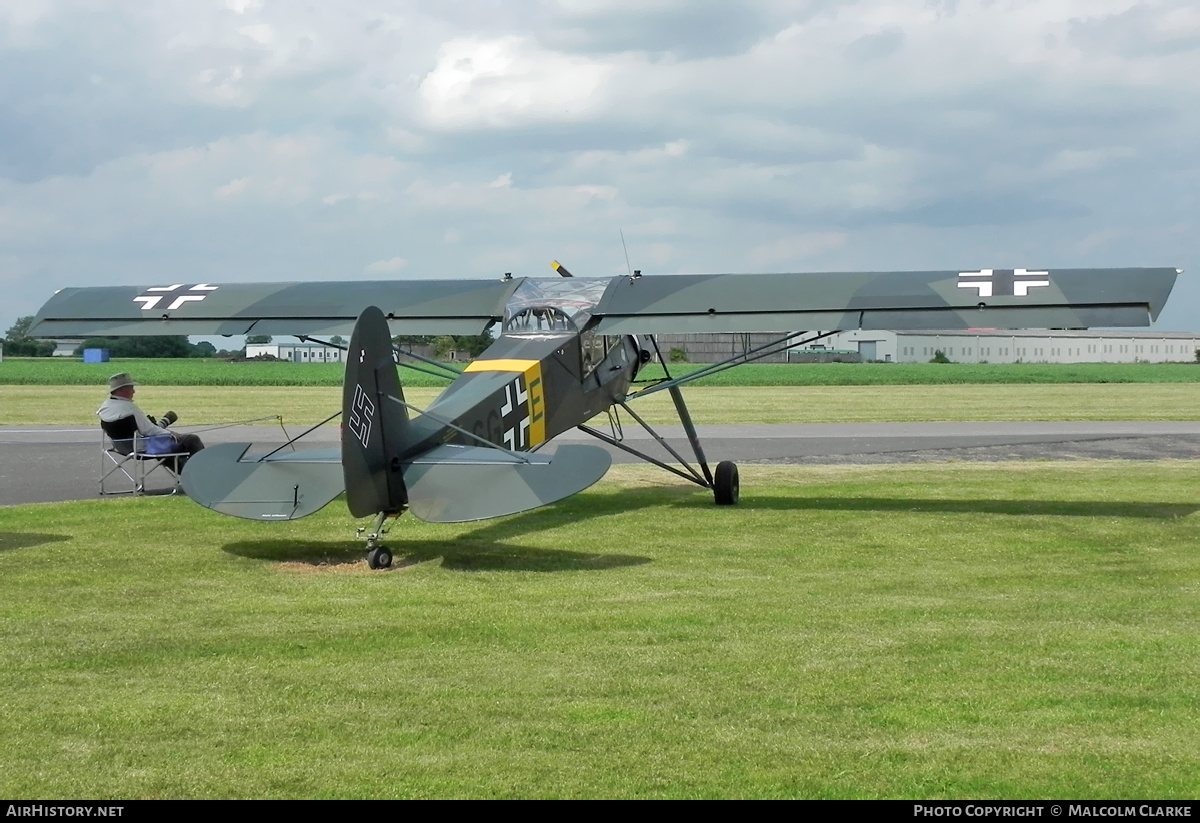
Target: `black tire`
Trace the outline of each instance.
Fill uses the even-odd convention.
[[[733,505],[738,502],[740,493],[739,477],[737,465],[731,461],[722,461],[717,465],[714,480],[714,493],[716,505]]]
[[[377,546],[369,551],[367,555],[368,566],[373,570],[385,569],[391,566],[392,560],[392,554],[389,549],[383,546]]]

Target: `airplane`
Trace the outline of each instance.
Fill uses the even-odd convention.
[[[688,382],[847,329],[1085,328],[1091,326],[1145,326],[1156,320],[1181,270],[1174,268],[1063,269],[688,275],[577,277],[556,261],[557,278],[446,279],[387,281],[198,284],[69,288],[57,291],[36,316],[29,333],[38,337],[191,334],[288,334],[323,343],[334,334],[350,332],[343,385],[341,448],[288,450],[313,428],[264,455],[250,455],[251,443],[213,445],[189,459],[181,483],[191,500],[223,514],[255,520],[292,520],[312,514],[344,492],[351,516],[374,519],[366,534],[367,563],[373,570],[390,567],[393,553],[382,542],[389,521],[407,511],[428,522],[464,522],[513,514],[564,499],[595,484],[611,465],[611,453],[599,445],[561,445],[550,456],[541,450],[558,435],[575,428],[710,490],[718,505],[736,505],[741,494],[737,464],[727,460],[710,467],[681,391]],[[657,333],[777,332],[774,341],[689,373],[672,377],[653,336]],[[496,341],[461,372],[393,345],[396,335],[477,335],[499,323]],[[696,462],[694,466],[636,413],[629,403],[659,391],[669,392]],[[617,419],[607,433],[588,423],[597,415],[624,411],[679,463],[673,466],[625,443]],[[406,402],[396,365],[451,377],[452,383],[423,411]],[[640,368],[653,359],[663,363],[664,378],[639,381]]]

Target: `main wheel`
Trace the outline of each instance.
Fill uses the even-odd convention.
[[[722,461],[717,465],[714,480],[714,493],[716,505],[732,505],[738,502],[740,490],[738,469],[736,464],[731,461]]]
[[[378,570],[390,567],[392,560],[392,554],[389,549],[383,546],[377,546],[369,551],[367,555],[368,566],[372,569]]]

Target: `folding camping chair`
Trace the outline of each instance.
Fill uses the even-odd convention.
[[[189,456],[187,452],[175,452],[160,454],[147,454],[148,439],[138,433],[136,420],[131,416],[112,422],[102,422],[101,447],[100,495],[116,495],[125,494],[140,495],[145,493],[147,480],[155,472],[162,469],[173,479],[172,494],[180,489],[180,477],[175,469],[176,458]]]

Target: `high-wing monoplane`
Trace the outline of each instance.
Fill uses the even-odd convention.
[[[291,520],[313,513],[344,492],[351,515],[374,518],[366,536],[369,566],[389,567],[393,555],[381,542],[387,520],[408,510],[427,522],[462,522],[512,514],[563,499],[593,485],[611,466],[610,451],[595,445],[563,445],[548,456],[541,447],[574,427],[712,491],[717,504],[734,504],[740,495],[737,465],[724,460],[711,469],[680,390],[684,384],[794,345],[849,329],[1073,328],[1147,325],[1159,315],[1179,272],[1174,268],[937,271],[781,274],[664,275],[578,278],[556,263],[559,278],[210,284],[62,289],[40,310],[29,333],[41,337],[188,334],[289,334],[322,342],[333,334],[351,331],[344,375],[341,449],[283,450],[250,456],[252,443],[219,444],[190,459],[182,476],[185,492],[199,504],[225,514],[257,520]],[[396,365],[438,371],[448,367],[394,346],[394,335],[476,335],[499,323],[495,343],[453,378],[448,388],[426,409],[415,409],[405,398]],[[684,375],[639,382],[639,369],[653,358],[662,362],[655,333],[776,332],[781,329],[821,329],[779,333],[772,342]],[[696,465],[660,437],[629,404],[659,390],[670,392]],[[625,411],[679,462],[671,466],[622,440],[619,425],[604,432],[588,424],[598,413]]]

